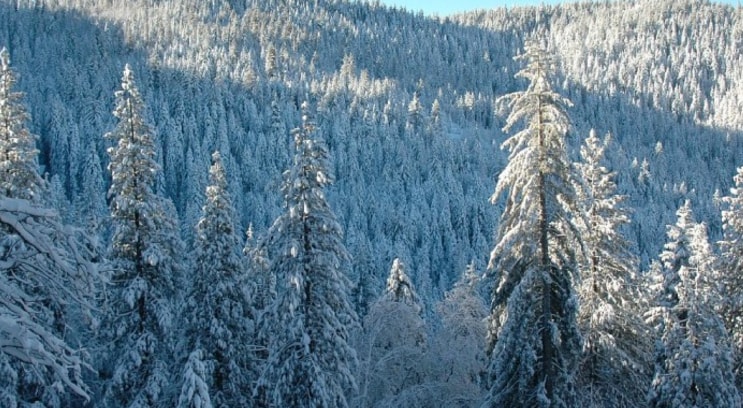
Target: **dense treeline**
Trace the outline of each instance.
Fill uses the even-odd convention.
[[[0,400],[70,407],[89,397],[103,406],[228,404],[296,405],[313,399],[321,406],[430,406],[444,399],[467,405],[525,400],[567,405],[602,402],[608,406],[662,405],[688,376],[673,382],[674,357],[703,350],[728,356],[704,378],[717,378],[733,368],[737,348],[726,351],[726,335],[739,342],[736,292],[736,189],[727,197],[741,152],[741,9],[694,1],[586,3],[553,7],[504,9],[433,19],[369,2],[323,1],[0,1],[0,43],[7,47],[2,69],[10,76],[8,53],[18,74],[6,83],[5,104],[25,108],[5,126],[9,136],[25,125],[29,140],[3,149],[25,149],[27,180],[3,179],[3,292],[13,294],[3,306],[2,334],[24,326],[41,339],[46,369],[33,370],[4,344],[0,371],[8,374]],[[518,117],[498,97],[533,91],[535,75],[512,57],[525,51],[529,61],[550,50],[549,93],[569,99],[550,149],[533,157],[551,157],[534,180],[561,180],[554,196],[544,189],[542,209],[513,207],[530,194],[510,196],[521,181],[514,161],[523,142],[501,129],[518,132]],[[531,355],[554,359],[558,373],[582,373],[575,377],[535,376],[509,396],[505,372],[530,358],[504,354],[510,341],[526,349],[525,337],[543,340]],[[526,214],[540,214],[540,247],[511,253]],[[45,262],[40,269],[16,273],[19,241]],[[289,374],[312,378],[309,395],[292,394],[280,384]],[[607,380],[631,367],[633,388],[613,390]],[[57,232],[44,245],[15,219]],[[547,294],[551,307],[531,308],[543,295],[517,300],[531,285]],[[54,265],[64,272],[47,291],[37,285]],[[699,400],[741,404],[737,390]],[[549,330],[558,330],[563,337],[546,356]],[[493,304],[487,328],[483,298],[492,289]],[[663,347],[641,342],[654,330]],[[528,42],[537,37],[545,44],[531,55]],[[508,314],[535,321],[539,326],[509,321]],[[339,338],[332,346],[322,346],[332,331]],[[602,313],[599,319],[580,305],[589,305]],[[65,289],[77,272],[86,278]],[[522,264],[541,253],[538,266]],[[192,326],[179,321],[181,307]],[[324,375],[341,360],[339,373]],[[648,312],[648,323],[632,317]],[[659,362],[647,366],[653,352]]]

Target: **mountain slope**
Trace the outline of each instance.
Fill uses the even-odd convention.
[[[190,239],[202,204],[210,154],[220,149],[243,230],[251,223],[260,235],[280,211],[279,183],[290,158],[290,130],[300,124],[299,107],[306,98],[316,107],[319,127],[330,147],[338,183],[328,194],[344,228],[349,252],[354,255],[354,279],[367,272],[375,276],[371,291],[379,291],[392,259],[399,257],[407,264],[419,291],[429,304],[442,295],[471,259],[483,267],[500,210],[487,202],[506,156],[498,148],[504,137],[494,98],[525,86],[512,75],[520,68],[511,60],[531,33],[544,30],[562,63],[561,91],[576,104],[570,111],[574,124],[570,142],[576,150],[591,127],[614,136],[614,148],[607,153],[612,169],[619,172],[619,187],[635,210],[630,235],[645,264],[659,254],[666,230],[681,199],[691,198],[698,217],[710,224],[713,237],[719,232],[719,215],[712,199],[715,190],[725,191],[743,154],[741,104],[743,96],[743,10],[696,1],[582,3],[554,7],[501,9],[444,19],[428,18],[368,3],[333,0],[206,1],[4,0],[0,2],[0,45],[8,46],[33,120],[31,128],[40,135],[43,165],[50,176],[57,178],[68,204],[60,204],[71,220],[108,210],[90,205],[91,172],[82,170],[94,151],[106,175],[105,132],[112,128],[113,89],[126,62],[138,73],[150,120],[157,128],[159,159],[165,172],[157,187],[175,202],[185,238]]]

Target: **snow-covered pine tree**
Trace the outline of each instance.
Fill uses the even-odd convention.
[[[23,406],[37,402],[49,407],[58,407],[68,401],[67,392],[79,399],[90,399],[90,390],[83,382],[83,372],[88,366],[86,355],[70,344],[70,328],[79,329],[91,321],[92,300],[96,293],[97,269],[91,261],[97,254],[91,252],[91,239],[73,227],[64,226],[58,213],[43,204],[50,202],[38,169],[35,139],[26,126],[29,117],[22,103],[23,93],[14,91],[15,75],[10,66],[8,53],[4,48],[0,53],[0,291],[0,369],[3,379],[0,383],[0,405],[10,407]],[[77,338],[76,344],[81,344],[81,339]]]
[[[405,264],[397,257],[391,267],[385,292],[372,304],[363,320],[362,330],[356,339],[356,349],[359,354],[359,395],[353,406],[362,407],[394,407],[398,406],[413,407],[426,406],[430,404],[428,391],[421,385],[427,380],[424,361],[427,347],[425,322],[422,317],[422,305],[411,280],[407,274]]]
[[[408,105],[408,109],[406,125],[406,130],[412,133],[418,132],[422,129],[424,120],[423,115],[423,107],[420,101],[420,87],[422,86],[422,82],[421,82],[418,89],[414,93],[412,99]]]
[[[182,356],[190,354],[186,372],[190,369],[193,377],[197,372],[193,353],[200,353],[200,360],[207,361],[210,369],[204,379],[212,403],[216,406],[250,407],[250,393],[245,391],[252,388],[256,375],[251,359],[254,333],[254,315],[248,297],[252,290],[248,290],[244,263],[239,254],[240,242],[234,223],[235,216],[231,198],[227,188],[227,180],[219,151],[212,155],[213,163],[209,170],[209,185],[206,189],[206,201],[203,207],[203,214],[196,227],[194,258],[194,270],[191,276],[192,286],[185,304],[186,310],[184,322],[187,348]],[[190,401],[189,396],[203,398],[203,390],[194,395],[184,382],[183,388],[188,394],[181,394],[179,401],[185,402]],[[193,382],[192,378],[184,376],[185,382]]]
[[[276,298],[277,277],[271,271],[264,241],[256,239],[252,224],[246,231],[245,243],[242,251],[245,270],[251,283],[250,306],[254,314],[255,323],[253,329],[255,335],[252,342],[256,364],[255,369],[260,374],[264,369],[265,363],[268,359],[268,337],[272,335],[271,328],[274,323],[269,318],[270,308]],[[260,393],[254,396],[258,402],[253,405],[261,407],[269,406],[264,388],[258,388],[254,389]]]
[[[730,333],[735,350],[736,362],[736,381],[739,386],[743,386],[743,167],[739,167],[734,178],[734,187],[730,189],[730,194],[722,198],[723,209],[722,214],[723,238],[719,243],[721,253],[719,266],[723,293],[721,307],[721,313],[727,329]]]
[[[108,228],[108,216],[106,208],[105,179],[104,179],[102,166],[94,143],[90,143],[86,153],[83,157],[83,163],[80,164],[80,176],[81,184],[80,193],[74,204],[77,212],[82,217],[81,224],[89,230],[105,236],[105,232]]]
[[[355,246],[353,261],[356,274],[352,291],[352,299],[359,317],[361,320],[367,314],[371,304],[378,296],[378,290],[375,286],[376,282],[374,261],[371,251],[371,244],[367,238],[363,236]]]
[[[155,177],[160,170],[155,157],[155,131],[143,120],[144,104],[135,83],[132,71],[127,63],[123,73],[121,88],[115,92],[116,106],[113,114],[119,120],[114,130],[105,136],[115,144],[107,150],[110,156],[109,170],[113,179],[109,190],[113,235],[109,250],[111,286],[102,329],[103,343],[108,345],[100,370],[104,385],[102,407],[147,407],[164,403],[165,395],[171,384],[173,311],[177,299],[176,284],[181,278],[181,266],[177,259],[183,254],[183,245],[180,238],[172,204],[154,192]]]
[[[210,393],[210,388],[207,382],[211,368],[204,360],[203,351],[199,349],[190,353],[185,366],[181,390],[176,407],[179,408],[211,408],[214,406],[211,400]]]
[[[492,343],[489,374],[492,384],[486,406],[533,407],[574,407],[574,375],[581,351],[581,340],[576,320],[577,304],[573,286],[574,276],[577,272],[576,249],[579,245],[571,220],[576,218],[575,175],[566,151],[566,136],[570,123],[566,108],[571,103],[551,89],[550,78],[555,68],[554,57],[534,39],[526,43],[524,53],[515,59],[525,61],[525,67],[516,75],[529,81],[528,89],[503,96],[498,102],[507,102],[510,112],[503,131],[508,131],[522,123],[526,126],[506,140],[501,147],[510,150],[508,163],[499,176],[492,203],[505,196],[505,207],[497,233],[496,245],[491,254],[489,268],[495,279],[489,337]]]
[[[435,138],[440,137],[444,132],[444,121],[442,117],[441,105],[438,99],[434,99],[431,110],[429,127],[428,132]]]
[[[609,134],[601,141],[594,130],[591,131],[580,151],[582,162],[575,164],[582,179],[578,189],[578,200],[582,216],[575,220],[580,229],[584,247],[580,265],[581,282],[578,288],[580,303],[578,322],[584,340],[583,353],[577,377],[578,406],[634,407],[641,406],[646,399],[647,385],[651,381],[652,367],[648,366],[652,352],[649,330],[642,317],[644,293],[639,290],[636,273],[639,265],[620,229],[631,221],[622,205],[626,197],[617,194],[613,174],[602,163],[605,151],[611,140]]]
[[[16,75],[10,66],[9,52],[3,47],[0,51],[0,102],[0,176],[0,193],[7,198],[23,199],[38,203],[44,183],[38,172],[38,163],[37,159],[39,151],[36,147],[36,136],[31,133],[27,127],[26,122],[30,119],[27,111],[22,103],[23,93],[15,91]]]
[[[393,302],[399,302],[411,306],[418,314],[422,313],[422,304],[420,299],[416,292],[413,284],[406,272],[405,264],[398,258],[394,258],[387,281],[386,289],[383,296],[385,300]]]
[[[251,297],[251,303],[255,313],[259,313],[267,309],[272,304],[276,297],[276,278],[269,269],[269,264],[266,253],[267,249],[255,236],[252,225],[251,224],[246,232],[245,242],[242,253],[245,263],[245,268],[249,276],[253,291]]]
[[[344,271],[350,260],[342,241],[342,230],[326,200],[324,190],[333,180],[328,162],[329,154],[324,142],[315,135],[316,130],[306,102],[302,106],[302,126],[294,131],[295,153],[292,166],[284,174],[283,190],[286,209],[269,230],[264,244],[268,251],[271,272],[277,278],[277,298],[263,317],[261,328],[268,339],[268,360],[256,389],[256,397],[267,399],[270,406],[283,407],[348,407],[348,395],[353,395],[356,385],[354,374],[357,361],[355,350],[348,344],[349,330],[358,325],[357,318],[349,298],[351,285]]]
[[[675,225],[669,226],[667,232],[668,240],[660,257],[662,265],[657,292],[657,307],[652,310],[648,319],[658,327],[660,338],[656,345],[655,374],[648,396],[648,405],[655,408],[706,407],[741,407],[741,400],[733,374],[733,355],[728,335],[721,319],[714,309],[715,304],[720,301],[715,281],[717,277],[713,267],[715,263],[709,244],[705,225],[694,223],[690,202],[687,200],[677,213],[678,219]]]

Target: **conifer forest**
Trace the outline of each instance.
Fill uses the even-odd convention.
[[[743,8],[702,0],[594,0],[534,7],[504,7],[441,17],[385,6],[377,0],[0,0],[0,407],[5,408],[299,408],[576,407],[731,408],[743,406]]]

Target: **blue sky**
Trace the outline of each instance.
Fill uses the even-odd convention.
[[[517,6],[547,4],[556,4],[562,2],[559,0],[381,0],[381,3],[392,6],[402,6],[409,10],[414,11],[422,10],[427,14],[437,14],[442,16],[458,12],[471,10],[492,8],[506,6],[510,7]],[[721,3],[736,5],[738,4],[738,0],[714,0]]]

